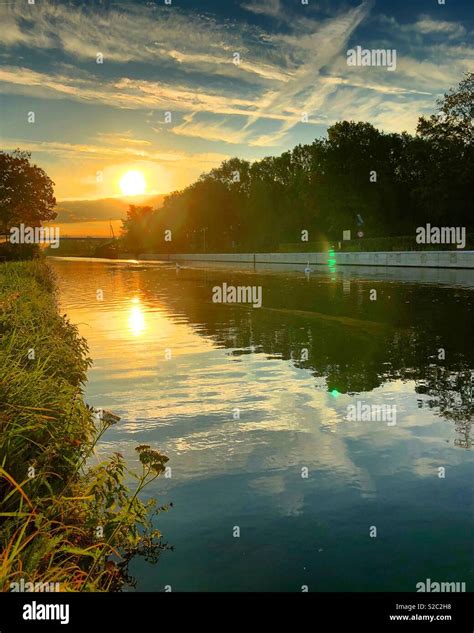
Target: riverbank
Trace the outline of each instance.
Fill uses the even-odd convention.
[[[474,269],[474,251],[441,251],[379,252],[343,252],[331,250],[327,252],[311,253],[238,253],[215,254],[144,254],[139,256],[139,260],[183,262],[236,263],[250,265],[260,269],[277,264],[286,265],[317,267],[356,266],[418,268],[447,268]]]
[[[163,547],[160,534],[153,528],[152,520],[157,511],[154,503],[143,504],[137,496],[143,487],[163,472],[167,458],[148,447],[141,447],[138,456],[143,468],[131,492],[124,481],[131,475],[119,453],[93,467],[84,468],[102,434],[118,419],[110,413],[88,407],[83,398],[83,389],[91,363],[86,342],[66,317],[59,314],[55,294],[55,279],[49,266],[43,259],[32,261],[1,264],[0,270],[0,591],[18,590],[22,587],[59,587],[61,591],[101,591],[118,589],[126,581],[128,561],[139,552],[144,543],[158,551]]]
[[[257,270],[275,270],[279,266],[284,270],[304,271],[307,267],[316,269],[320,268],[351,267],[409,268],[428,269],[455,269],[474,270],[474,251],[453,250],[449,251],[425,251],[345,252],[334,250],[330,250],[326,252],[258,253],[143,253],[136,256],[132,253],[118,252],[117,260],[129,260],[182,263],[188,265],[208,264],[214,266],[225,264],[233,264]],[[48,249],[46,255],[54,257],[95,257],[86,253],[65,253]]]

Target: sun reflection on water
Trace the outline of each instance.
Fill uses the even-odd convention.
[[[139,336],[146,330],[145,316],[144,312],[140,304],[140,300],[137,296],[132,301],[132,305],[131,309],[129,313],[129,317],[128,321],[129,329],[134,336]]]

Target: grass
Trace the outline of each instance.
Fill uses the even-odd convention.
[[[119,452],[90,469],[85,465],[102,435],[115,420],[113,416],[101,414],[86,405],[82,394],[90,361],[86,342],[66,317],[59,315],[55,298],[55,280],[46,262],[42,258],[31,261],[0,264],[0,588],[7,592],[13,582],[59,583],[62,591],[99,591],[116,590],[133,581],[128,574],[128,562],[140,553],[155,562],[166,547],[159,532],[153,528],[153,516],[169,507],[158,507],[153,499],[145,504],[138,497],[143,488],[166,470],[167,457],[147,446],[137,447],[142,472],[130,472]],[[133,491],[124,483],[134,477]]]

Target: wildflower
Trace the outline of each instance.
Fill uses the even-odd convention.
[[[135,448],[139,454],[139,458],[141,463],[145,465],[149,465],[152,470],[159,474],[164,471],[164,465],[169,459],[168,457],[162,454],[157,450],[151,449],[149,445],[141,445]]]
[[[121,418],[113,413],[107,410],[103,410],[102,415],[102,419],[105,424],[110,425],[117,423]]]

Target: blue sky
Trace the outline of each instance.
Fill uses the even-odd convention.
[[[462,79],[462,73],[473,69],[474,55],[472,44],[474,9],[472,1],[447,0],[444,6],[436,0],[310,1],[307,6],[296,0],[173,0],[170,7],[162,1],[109,2],[109,7],[101,8],[99,2],[36,2],[0,0],[0,76],[2,149],[27,148],[55,181],[57,199],[92,198],[119,195],[118,180],[129,169],[139,169],[146,177],[148,192],[164,193],[181,188],[232,155],[252,160],[282,152],[298,143],[307,143],[324,134],[328,126],[341,119],[369,121],[384,131],[414,131],[419,114],[434,112],[436,99]],[[347,49],[357,47],[397,50],[397,69],[391,73],[384,67],[347,66]],[[29,123],[26,116],[33,110],[36,122]],[[104,55],[104,64],[96,64],[98,52]],[[171,112],[172,122],[165,122],[165,112]],[[234,53],[240,54],[240,64],[234,63]],[[305,112],[309,121],[300,120]]]

